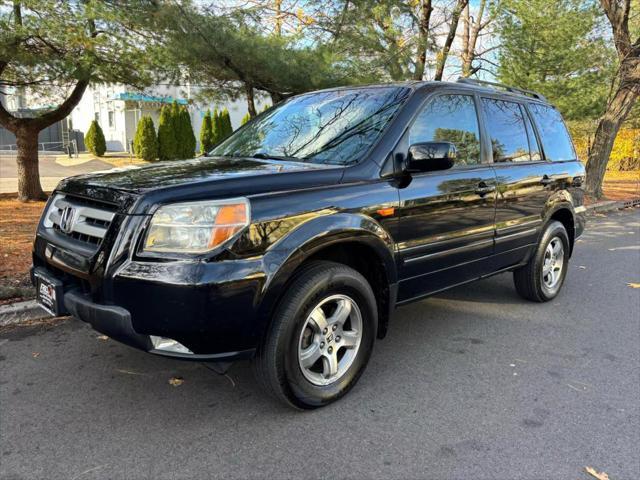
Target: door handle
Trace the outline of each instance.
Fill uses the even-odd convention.
[[[544,186],[550,185],[554,180],[547,175],[544,175],[540,181],[540,183]]]
[[[484,182],[480,182],[475,190],[475,193],[481,196],[483,196],[496,190],[496,189],[495,185],[488,185]]]

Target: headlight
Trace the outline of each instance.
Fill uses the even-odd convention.
[[[159,208],[152,217],[144,243],[143,251],[150,252],[201,253],[209,251],[235,237],[250,221],[250,209],[249,202],[245,197],[227,200],[180,203],[165,205]]]

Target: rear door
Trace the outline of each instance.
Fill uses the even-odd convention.
[[[498,190],[496,212],[496,236],[494,269],[499,269],[517,263],[523,259],[531,247],[537,241],[545,205],[554,187],[553,169],[543,158],[537,134],[524,104],[499,97],[490,97],[482,96],[480,100],[483,115],[492,151],[493,164],[498,184]]]
[[[399,303],[476,278],[485,273],[483,267],[486,263],[478,260],[489,257],[493,251],[496,179],[490,164],[482,163],[486,156],[482,154],[481,131],[475,96],[468,94],[447,93],[431,97],[422,108],[408,130],[399,147],[404,154],[411,144],[432,141],[450,141],[456,146],[458,153],[455,165],[448,170],[412,174],[408,183],[399,189],[400,211],[397,241],[400,281],[398,297]]]

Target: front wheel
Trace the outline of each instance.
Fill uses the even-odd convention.
[[[567,271],[570,248],[569,239],[564,225],[557,221],[552,221],[547,226],[543,234],[534,254],[526,265],[514,271],[514,281],[517,292],[524,298],[532,301],[541,302],[549,301],[557,296],[564,282]]]
[[[316,408],[335,401],[351,389],[364,371],[372,350],[377,328],[377,311],[374,293],[365,278],[356,271],[342,264],[322,261],[306,265],[294,278],[286,295],[277,309],[267,336],[258,351],[254,364],[258,379],[265,389],[277,398],[297,408]]]

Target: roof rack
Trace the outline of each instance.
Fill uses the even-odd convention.
[[[532,97],[542,101],[547,101],[547,99],[541,94],[534,91],[518,88],[494,82],[487,81],[462,77],[459,77],[457,81],[458,83],[462,83],[481,86],[486,86],[503,89],[509,92]]]

